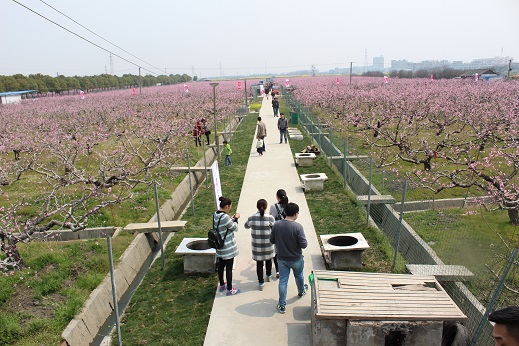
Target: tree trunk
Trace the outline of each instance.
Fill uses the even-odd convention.
[[[519,213],[518,209],[508,209],[508,214],[510,221],[514,226],[518,226],[519,224]]]

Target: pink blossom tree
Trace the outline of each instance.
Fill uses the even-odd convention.
[[[436,192],[455,187],[475,188],[487,194],[499,207],[508,211],[510,221],[515,225],[519,225],[519,189],[518,185],[519,155],[519,82],[482,82],[455,80],[439,80],[431,82],[424,80],[390,80],[388,84],[376,78],[365,78],[357,80],[354,86],[335,86],[332,78],[293,80],[296,87],[294,94],[302,103],[315,109],[321,116],[321,120],[355,137],[369,146],[378,165],[395,167],[415,184]]]
[[[21,258],[16,246],[18,242],[30,242],[34,233],[58,229],[81,230],[89,226],[89,219],[105,207],[123,202],[131,199],[137,186],[151,184],[162,179],[160,172],[166,170],[179,160],[185,158],[185,141],[191,139],[190,133],[194,122],[213,111],[212,88],[206,83],[193,83],[186,96],[182,85],[144,89],[143,96],[132,96],[131,91],[120,91],[86,95],[85,100],[78,97],[65,97],[31,101],[17,105],[9,105],[0,107],[2,121],[0,125],[0,194],[3,201],[0,206],[0,248],[7,256],[0,261],[1,268],[15,267],[21,265]],[[226,93],[225,100],[218,98],[217,113],[220,119],[227,114],[232,113],[242,104],[242,95],[235,90],[235,83],[228,82],[221,85],[219,90]]]

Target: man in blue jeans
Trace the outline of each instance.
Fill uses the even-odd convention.
[[[284,113],[280,113],[280,119],[278,119],[277,125],[278,129],[280,132],[280,144],[282,143],[283,139],[283,137],[286,144],[287,142],[287,136],[288,120],[285,118]]]
[[[299,208],[297,204],[293,203],[288,203],[284,210],[286,216],[284,220],[276,221],[273,226],[270,236],[270,242],[276,245],[277,253],[278,267],[280,276],[279,281],[279,302],[277,306],[279,312],[284,314],[286,310],[286,304],[287,286],[291,268],[295,278],[298,291],[298,298],[304,296],[308,288],[308,284],[304,284],[304,261],[302,253],[302,249],[306,248],[308,244],[306,238],[302,225],[295,221],[299,213]]]

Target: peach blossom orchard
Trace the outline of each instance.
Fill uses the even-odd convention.
[[[388,166],[396,172],[407,177],[416,185],[438,192],[455,187],[477,190],[492,197],[495,206],[507,210],[512,223],[518,225],[519,193],[518,179],[519,165],[519,81],[477,81],[473,79],[462,80],[390,79],[386,84],[383,78],[355,78],[350,86],[347,76],[336,82],[336,77],[312,77],[292,80],[293,94],[298,101],[318,114],[321,122],[330,124],[333,131],[363,144],[369,150],[378,166]]]
[[[0,255],[0,269],[14,268],[22,263],[16,247],[17,242],[30,242],[32,234],[58,228],[76,231],[87,227],[90,217],[105,207],[131,199],[137,186],[161,181],[161,174],[176,161],[185,158],[186,141],[192,142],[192,129],[197,119],[206,118],[213,131],[213,88],[207,83],[188,83],[189,92],[185,93],[183,85],[144,88],[141,95],[132,95],[132,90],[87,94],[83,100],[79,95],[31,100],[14,105],[0,105],[0,243],[4,256]],[[217,119],[222,120],[224,116],[235,113],[244,102],[244,90],[238,90],[236,81],[221,82],[216,91]]]

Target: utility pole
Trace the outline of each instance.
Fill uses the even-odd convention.
[[[508,81],[510,79],[511,65],[512,60],[510,58],[508,66],[508,72],[507,77]]]
[[[112,54],[110,53],[109,59],[110,69],[110,74],[113,75],[114,75],[114,67]]]
[[[351,86],[352,76],[352,66],[353,62],[350,62],[350,74],[349,78],[350,76],[349,81],[351,83],[349,83]]]
[[[141,71],[141,67],[139,67],[139,83],[140,95],[142,95],[142,82]]]
[[[247,87],[247,81],[245,78],[244,82],[245,98],[245,104],[247,108],[248,106],[248,102]]]
[[[367,72],[368,66],[368,60],[367,49],[365,49],[364,65],[364,72]]]

